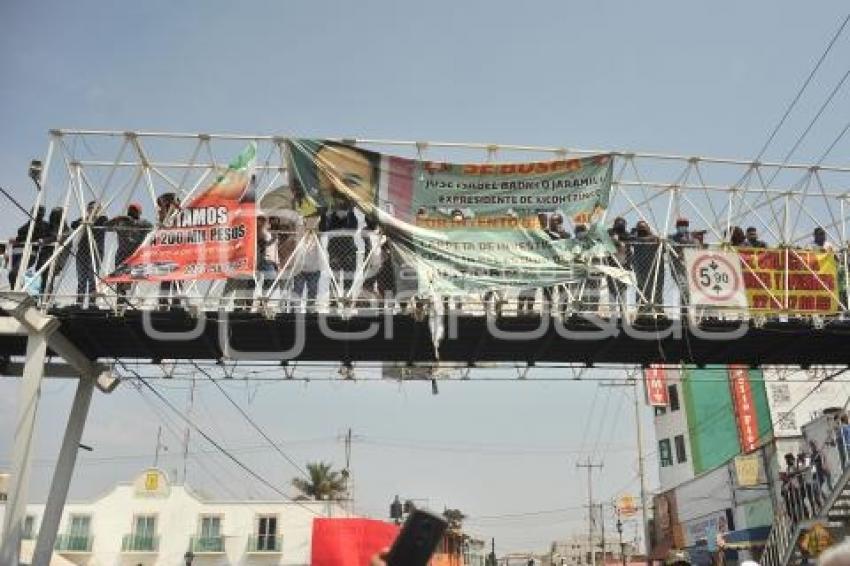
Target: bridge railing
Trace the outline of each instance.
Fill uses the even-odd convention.
[[[22,243],[12,241],[6,244],[4,284],[33,295],[44,309],[69,308],[112,310],[132,308],[145,310],[190,307],[207,311],[261,311],[267,313],[376,309],[395,312],[456,309],[471,315],[495,314],[506,317],[546,313],[562,316],[598,316],[610,318],[662,317],[679,320],[694,306],[700,317],[771,320],[810,318],[823,321],[847,316],[847,250],[821,252],[798,248],[734,248],[728,245],[680,244],[669,238],[626,239],[618,244],[618,253],[590,259],[583,275],[548,286],[474,288],[464,292],[464,281],[455,281],[456,292],[446,296],[430,287],[422,265],[414,265],[379,231],[362,229],[344,233],[273,229],[257,253],[257,268],[248,275],[222,280],[149,281],[175,267],[154,262],[125,266],[124,261],[135,249],[128,249],[127,239],[139,246],[151,228],[127,229],[82,223],[59,237],[34,239],[27,254]],[[703,252],[735,253],[740,259],[743,281],[738,282],[740,296],[747,301],[736,307],[691,305],[690,283],[704,274],[686,268],[685,249]],[[128,273],[132,282],[110,282],[110,274]],[[347,240],[343,250],[328,243],[336,238]],[[608,268],[620,269],[621,276],[616,278]],[[813,263],[817,256],[826,267]]]

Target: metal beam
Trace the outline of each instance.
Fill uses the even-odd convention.
[[[9,497],[4,518],[2,547],[0,545],[0,564],[11,565],[19,563],[20,544],[25,514],[32,455],[35,424],[46,355],[48,338],[45,332],[30,334],[27,343],[27,357],[19,396],[18,415],[15,430]]]
[[[105,392],[110,392],[118,384],[111,376],[111,368],[90,359],[60,332],[55,332],[60,324],[57,318],[45,314],[38,309],[34,299],[26,293],[18,292],[0,292],[0,307],[9,312],[18,324],[28,333],[45,333],[48,337],[48,344],[51,350],[72,365],[79,373],[82,378],[96,380],[96,385]],[[11,322],[4,323],[8,330],[21,330],[18,326]]]
[[[72,476],[81,439],[94,387],[94,379],[79,379],[74,400],[53,477],[32,561],[32,566],[45,566],[49,565]]]
[[[80,379],[80,372],[74,367],[65,363],[59,363],[52,362],[45,363],[44,378],[72,379]],[[0,368],[0,375],[11,376],[13,377],[22,376],[25,363],[19,362],[10,362]]]

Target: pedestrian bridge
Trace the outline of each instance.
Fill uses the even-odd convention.
[[[30,217],[7,242],[6,312],[22,302],[53,320],[69,343],[89,360],[246,359],[338,362],[445,363],[475,364],[481,362],[600,364],[718,363],[815,365],[850,363],[843,341],[850,325],[847,286],[850,167],[615,151],[507,145],[351,140],[324,143],[370,157],[374,194],[358,206],[359,188],[339,183],[330,187],[348,194],[349,215],[313,210],[314,223],[290,216],[296,186],[334,181],[334,174],[318,166],[312,181],[295,171],[303,142],[285,137],[53,130],[44,162],[34,170],[34,202],[16,202]],[[585,163],[610,165],[610,193],[588,213],[511,208],[497,214],[424,207],[404,215],[399,177],[414,183],[433,173],[445,173],[452,160],[474,174],[535,169],[571,171]],[[222,211],[210,205],[181,217],[180,202],[221,181],[222,166],[248,142],[253,146],[251,189],[257,213],[257,268],[228,279],[203,277],[205,265],[193,266],[200,275],[169,280],[180,259],[132,261],[131,254],[153,241],[160,246],[207,236],[190,229],[158,240],[159,229],[195,224]],[[437,232],[513,229],[496,233],[508,238],[518,230],[548,235],[559,246],[550,272],[529,270],[525,286],[523,268],[478,266],[466,273],[419,260],[433,250],[409,245],[409,233],[396,229],[397,219]],[[15,326],[0,338],[0,355],[8,359],[26,354],[26,335]],[[588,225],[608,234],[607,248],[587,244]],[[215,231],[216,239],[237,237],[233,226]]]
[[[276,136],[52,130],[45,159],[30,168],[35,187],[32,202],[12,202],[28,219],[6,243],[5,289],[0,289],[0,371],[22,375],[0,563],[17,563],[40,388],[46,372],[79,378],[34,555],[41,564],[52,552],[93,389],[112,391],[130,362],[255,360],[272,365],[294,362],[379,363],[402,367],[505,363],[639,366],[653,364],[850,365],[847,232],[850,167],[638,152],[510,145],[370,140],[302,140]],[[483,197],[427,192],[460,186],[499,193]],[[503,179],[453,185],[452,179],[466,175]],[[48,362],[50,355],[63,359],[64,368]],[[526,186],[537,193],[512,194]],[[136,372],[137,381],[157,390]],[[516,180],[516,174],[543,175]]]

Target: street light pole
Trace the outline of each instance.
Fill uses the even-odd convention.
[[[648,515],[647,491],[645,473],[645,464],[643,446],[643,427],[640,412],[639,379],[633,373],[632,378],[632,385],[634,397],[636,440],[637,444],[638,467],[640,482],[640,494],[642,515],[644,544],[646,560],[647,565],[651,566],[652,562],[649,556],[650,552],[649,522]],[[628,387],[629,383],[601,383],[600,386],[605,387]]]
[[[621,558],[622,566],[626,566],[625,545],[623,541],[623,526],[622,522],[620,518],[620,510],[619,506],[615,506],[617,515],[617,519],[616,526],[618,532],[619,538],[619,542],[621,553]]]
[[[642,515],[644,543],[646,562],[648,566],[651,566],[652,562],[649,557],[650,553],[650,544],[648,515],[647,494],[645,474],[645,467],[643,449],[643,441],[642,424],[640,416],[640,405],[639,398],[638,379],[635,378],[633,384],[636,426],[639,474],[640,478],[640,491]]]

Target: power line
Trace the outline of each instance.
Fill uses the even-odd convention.
[[[798,148],[802,143],[821,116],[827,107],[844,84],[850,75],[850,71],[848,69],[830,93],[808,125],[792,147],[786,154],[782,161],[782,165],[787,164]],[[770,186],[782,169],[781,165],[774,172],[771,178],[765,185]]]
[[[835,33],[813,68],[793,99],[786,109],[782,117],[773,129],[755,159],[756,162],[761,159],[778,132],[784,124],[793,109],[799,100],[817,72],[833,47],[835,43],[844,30],[850,19],[849,13]]]
[[[216,441],[160,393],[146,380],[140,376],[136,374],[137,379],[177,416],[220,452],[251,476],[282,497],[285,501],[296,504],[317,516],[322,516],[322,514],[307,506],[302,503],[291,498],[281,490],[247,465]],[[129,372],[133,374],[133,370],[125,366],[120,360],[115,360],[120,364]]]
[[[218,383],[203,369],[193,360],[188,360],[195,368],[213,382],[219,390],[240,413],[246,420],[280,455],[306,478],[309,479],[309,475],[274,442],[266,433]],[[18,208],[26,214],[29,218],[31,223],[36,219],[13,197],[0,186],[0,191]],[[111,290],[117,293],[117,289],[104,279],[96,270],[91,270],[95,277],[108,287]],[[77,258],[77,253],[68,245],[72,242],[69,237],[62,244],[63,252],[66,248],[73,257]],[[128,300],[126,305],[137,311],[139,310],[137,306]],[[142,379],[143,383],[148,386],[150,385]],[[122,361],[122,366],[127,367]]]
[[[219,382],[215,379],[206,371],[197,365],[196,367],[199,371],[212,382],[221,393],[228,401],[257,432],[274,448],[274,450],[308,480],[310,477],[304,469],[280,448],[276,442],[269,437],[269,436],[247,413],[224,389]]]

